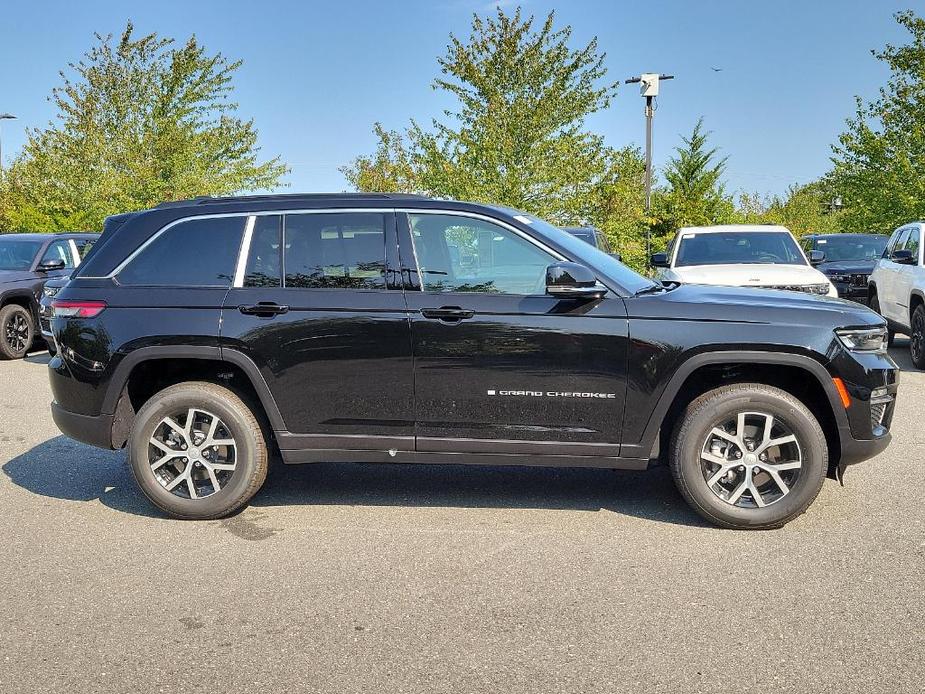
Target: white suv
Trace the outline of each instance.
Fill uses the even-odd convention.
[[[650,261],[653,266],[662,269],[657,273],[660,279],[677,281],[683,283],[780,289],[805,292],[825,296],[838,297],[837,289],[823,273],[811,266],[810,260],[814,263],[823,262],[825,255],[820,251],[810,251],[809,261],[792,235],[785,227],[766,225],[727,225],[721,226],[681,228],[670,243],[666,252],[653,254]]]
[[[870,307],[880,313],[888,322],[891,342],[894,333],[899,332],[909,335],[911,357],[917,368],[925,369],[925,271],[923,264],[921,239],[925,233],[925,222],[915,222],[900,227],[892,234],[882,257],[871,275],[869,286]]]

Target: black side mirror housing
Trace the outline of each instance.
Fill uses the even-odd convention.
[[[591,270],[581,264],[570,262],[558,262],[548,266],[546,270],[546,293],[559,299],[600,299],[606,294],[607,288],[600,284]]]
[[[668,268],[669,266],[668,258],[667,253],[653,253],[650,258],[650,263],[652,267]]]
[[[893,252],[890,258],[892,261],[898,264],[909,265],[913,265],[917,264],[917,260],[911,250],[906,249],[902,249]]]
[[[37,267],[37,271],[42,272],[47,272],[61,270],[65,268],[65,261],[60,259],[43,260]]]
[[[824,252],[820,250],[811,250],[809,253],[809,260],[810,264],[814,266],[823,263],[825,260],[826,256]]]

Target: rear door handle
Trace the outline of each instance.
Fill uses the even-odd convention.
[[[440,320],[446,322],[458,322],[462,320],[469,319],[475,315],[474,311],[463,309],[459,307],[443,307],[439,308],[433,308],[421,309],[421,314],[426,318]]]
[[[288,305],[280,305],[274,302],[261,302],[251,305],[245,305],[239,306],[239,310],[242,314],[269,317],[286,313],[290,310]]]

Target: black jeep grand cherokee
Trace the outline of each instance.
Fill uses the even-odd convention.
[[[779,527],[807,509],[827,476],[881,452],[889,443],[898,369],[886,354],[884,319],[857,304],[789,292],[658,284],[633,272],[606,254],[535,217],[508,209],[412,196],[360,194],[198,199],[111,218],[96,249],[55,299],[52,329],[60,350],[50,365],[54,420],[65,434],[98,447],[127,448],[130,465],[143,492],[166,513],[183,518],[217,518],[239,509],[261,488],[272,451],[288,464],[326,461],[502,464],[644,469],[658,453],[669,464],[681,492],[698,513],[717,524],[739,528]]]

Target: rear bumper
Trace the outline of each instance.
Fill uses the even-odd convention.
[[[95,416],[78,414],[66,410],[53,401],[51,407],[53,419],[56,425],[63,434],[78,441],[97,447],[112,450],[111,435],[114,416],[105,414]]]

